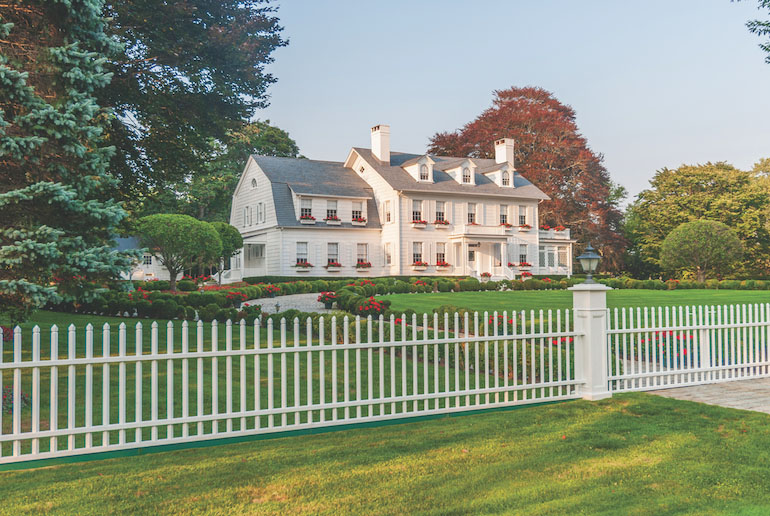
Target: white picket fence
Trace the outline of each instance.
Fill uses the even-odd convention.
[[[61,335],[56,325],[45,331],[37,327],[27,334],[15,328],[12,347],[0,348],[0,386],[12,382],[12,414],[0,414],[0,464],[91,453],[454,412],[577,398],[583,381],[576,374],[576,359],[581,355],[580,333],[573,328],[569,310],[543,312],[458,315],[407,320],[359,319],[320,319],[315,329],[312,321],[282,321],[277,329],[269,319],[264,328],[259,320],[250,328],[245,324],[189,323],[129,327],[77,328],[71,326]]]
[[[609,328],[607,334],[610,389],[615,392],[649,390],[770,376],[770,304],[744,304],[740,305],[690,306],[625,309],[608,311]]]

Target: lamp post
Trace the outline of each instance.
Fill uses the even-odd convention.
[[[587,277],[585,283],[591,284],[595,283],[591,275],[595,272],[601,257],[594,249],[589,242],[583,254],[577,257],[577,259],[580,263],[583,270],[587,273]]]

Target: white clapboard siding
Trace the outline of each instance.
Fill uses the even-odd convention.
[[[0,350],[0,382],[12,382],[13,402],[10,425],[0,419],[0,463],[5,463],[258,434],[482,409],[580,397],[581,379],[574,376],[575,354],[582,351],[569,311],[537,312],[449,314],[407,318],[323,318],[315,329],[311,320],[256,321],[251,329],[244,322],[206,323],[169,322],[165,325],[137,323],[132,330],[125,325],[67,329],[65,348],[60,347],[58,327],[43,331],[37,326],[27,333],[15,328],[12,345]]]

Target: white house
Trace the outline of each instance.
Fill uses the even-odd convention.
[[[133,264],[132,268],[129,273],[122,273],[120,278],[128,280],[148,281],[155,280],[169,280],[170,276],[168,270],[161,263],[159,257],[148,252],[144,252],[141,258]],[[141,249],[141,245],[136,237],[116,238],[116,250],[120,251]],[[177,279],[181,279],[182,275],[181,273],[177,275]]]
[[[260,275],[301,276],[469,275],[478,277],[487,272],[494,279],[513,278],[523,273],[572,275],[572,241],[568,229],[538,230],[538,204],[549,197],[514,170],[514,140],[504,139],[494,142],[496,159],[463,158],[390,152],[390,127],[380,124],[371,129],[371,149],[352,148],[343,163],[250,155],[233,197],[230,223],[242,231],[244,250],[231,261],[231,268],[225,275],[227,282]]]

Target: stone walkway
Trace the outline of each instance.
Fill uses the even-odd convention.
[[[319,293],[306,293],[281,296],[273,298],[262,298],[246,301],[250,305],[261,305],[263,313],[273,313],[282,312],[291,309],[295,309],[304,312],[312,312],[327,313],[333,311],[325,309],[323,304],[317,301]]]
[[[671,398],[698,402],[732,408],[770,413],[770,378],[735,381],[651,391],[649,393]]]

